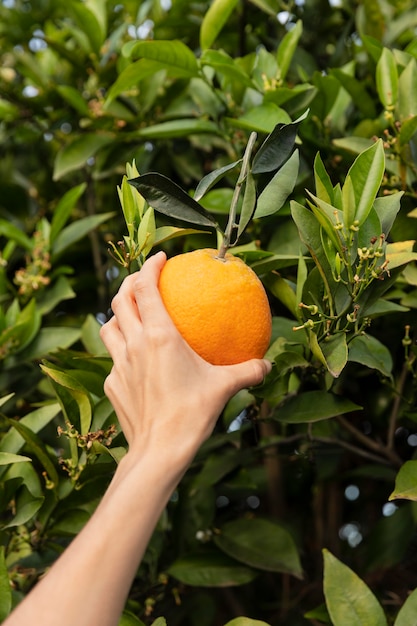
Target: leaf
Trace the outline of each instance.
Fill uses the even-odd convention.
[[[333,205],[334,201],[334,197],[333,186],[330,177],[325,168],[323,162],[319,153],[317,153],[314,162],[314,174],[315,180],[316,196],[330,205]]]
[[[193,586],[210,587],[226,587],[246,584],[252,581],[258,575],[254,570],[236,562],[235,560],[220,552],[208,552],[203,554],[196,554],[180,558],[171,565],[168,570],[168,574],[185,584]]]
[[[386,249],[386,258],[388,261],[388,269],[389,271],[417,260],[417,253],[413,251],[415,240],[410,240],[408,241],[400,241],[387,244]]]
[[[356,204],[353,220],[358,220],[360,226],[365,221],[372,207],[381,184],[385,169],[385,161],[384,150],[382,140],[378,139],[373,145],[358,156],[349,170],[348,176],[351,180]],[[349,227],[351,223],[345,223],[345,227]]]
[[[21,229],[15,226],[9,221],[0,218],[0,234],[8,239],[14,241],[26,250],[31,251],[33,247],[33,240],[28,237]]]
[[[66,192],[59,201],[54,210],[51,223],[50,238],[50,243],[52,244],[68,220],[76,204],[86,189],[86,184],[82,183]]]
[[[16,463],[25,462],[31,461],[30,457],[15,454],[6,452],[1,452],[0,450],[0,465],[7,465]]]
[[[389,49],[384,47],[376,68],[376,85],[380,101],[387,110],[397,105],[398,97],[398,70],[393,52]]]
[[[253,83],[248,75],[236,61],[223,50],[204,50],[201,56],[200,60],[201,66],[207,66],[215,70],[221,77],[225,77],[230,81],[234,81],[241,85],[249,87],[253,87]],[[228,120],[230,122],[229,117]]]
[[[229,622],[223,626],[270,626],[265,622],[261,622],[260,620],[256,619],[252,619],[249,617],[236,617]]]
[[[182,228],[167,226],[157,227],[155,235],[154,247],[164,242],[178,237],[191,235],[205,233],[206,231],[189,228]]]
[[[62,326],[54,327],[53,326],[41,328],[32,342],[23,351],[19,353],[19,361],[31,361],[40,359],[55,351],[68,348],[81,338],[81,330],[78,328],[73,328]]]
[[[250,171],[249,171],[246,177],[245,188],[240,216],[238,226],[237,235],[238,240],[252,218],[256,205],[256,186],[254,178]]]
[[[417,589],[414,589],[407,598],[404,603],[400,610],[394,623],[394,626],[417,626]]]
[[[404,463],[397,474],[395,482],[395,487],[388,499],[391,501],[397,499],[404,499],[413,501],[417,501],[417,460],[409,460]]]
[[[259,149],[254,158],[252,166],[252,174],[257,174],[266,173],[275,171],[282,166],[289,157],[293,149],[297,133],[297,129],[302,120],[306,118],[308,112],[306,112],[291,124],[283,125],[279,123],[265,140]]]
[[[279,77],[281,81],[284,81],[286,77],[300,38],[302,34],[303,28],[302,21],[298,20],[293,28],[285,34],[277,50],[277,61],[279,69]]]
[[[374,626],[387,626],[387,621],[382,608],[374,595],[363,581],[348,567],[342,563],[326,549],[323,551],[324,561],[324,592],[328,611],[334,626],[363,626],[368,623]]]
[[[227,21],[229,17],[237,5],[239,0],[213,0],[203,19],[200,30],[200,45],[202,50],[210,48]]]
[[[194,200],[198,201],[220,180],[230,171],[235,168],[242,163],[242,159],[239,160],[217,169],[211,172],[202,178],[198,184],[194,194]]]
[[[124,45],[122,52],[124,56],[139,57],[156,61],[168,69],[172,68],[179,72],[184,76],[197,76],[199,72],[196,58],[192,50],[185,45],[181,40],[158,40],[136,41],[130,42]]]
[[[397,215],[400,209],[400,205],[403,192],[397,192],[395,193],[384,196],[377,197],[374,202],[374,208],[380,220],[382,233],[387,237],[391,229]]]
[[[80,430],[81,434],[85,434],[89,432],[92,418],[92,402],[90,398],[90,395],[85,387],[73,376],[67,373],[42,364],[41,368],[54,382],[68,390],[76,402],[79,410]]]
[[[294,188],[297,181],[299,166],[299,154],[297,149],[286,162],[278,171],[263,190],[259,197],[254,215],[254,218],[259,218],[274,214],[281,208]]]
[[[302,571],[297,549],[291,535],[284,527],[265,519],[258,518],[248,519],[242,518],[224,524],[214,538],[215,544],[229,556],[251,567],[267,571],[288,573],[302,579]]]
[[[4,546],[0,546],[0,624],[6,619],[10,612],[12,607],[12,589],[11,584],[9,578]]]
[[[110,133],[86,133],[75,137],[71,142],[67,144],[58,152],[55,160],[53,178],[54,181],[59,180],[70,172],[85,166],[88,159],[92,157],[102,148],[115,141],[115,136]]]
[[[69,5],[70,10],[76,16],[79,28],[88,38],[92,51],[97,55],[99,55],[100,49],[105,37],[105,33],[101,27],[101,25],[95,14],[84,4],[80,2],[74,2]]]
[[[141,221],[140,222],[138,230],[138,243],[142,252],[145,258],[149,254],[154,244],[156,227],[154,209],[150,206],[145,212]]]
[[[52,483],[56,486],[58,485],[59,479],[56,469],[49,455],[43,442],[38,435],[33,432],[24,424],[20,421],[2,416],[0,417],[11,427],[15,428],[25,441],[29,450],[36,456],[48,475]]]
[[[348,360],[352,362],[356,362],[378,371],[384,376],[389,377],[392,375],[393,362],[391,354],[387,347],[374,337],[367,335],[361,335],[353,338],[349,344],[349,353]]]
[[[146,126],[132,133],[132,137],[152,140],[173,138],[199,134],[204,134],[223,135],[218,126],[213,122],[203,119],[189,118],[191,119],[179,119]]]
[[[135,615],[127,611],[124,611],[119,621],[118,626],[145,626],[145,624]]]
[[[136,90],[141,81],[153,75],[157,72],[166,67],[164,64],[157,60],[143,58],[126,66],[112,85],[109,90],[107,96],[103,109],[107,110],[114,99],[122,93],[126,92],[132,89],[132,88]]]
[[[81,239],[94,229],[114,216],[113,212],[99,214],[88,216],[75,221],[68,225],[58,234],[52,247],[52,254],[57,256],[69,247]]]
[[[139,192],[154,209],[170,217],[195,224],[218,229],[218,225],[207,211],[176,184],[168,178],[158,173],[149,173],[138,177],[129,181]]]
[[[327,419],[350,412],[360,410],[360,406],[343,397],[324,391],[307,391],[291,398],[282,405],[276,408],[273,414],[273,419],[286,423],[305,423],[314,422]]]
[[[331,375],[336,378],[341,374],[348,360],[348,351],[345,333],[338,333],[329,337],[320,343],[321,350],[325,358],[326,365]]]
[[[270,101],[265,103],[250,109],[241,116],[237,118],[225,118],[228,124],[234,127],[261,133],[271,133],[277,124],[286,124],[291,123],[291,119],[286,111]]]

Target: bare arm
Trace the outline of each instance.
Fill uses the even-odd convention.
[[[113,368],[105,383],[105,390],[115,409],[129,445],[129,451],[118,466],[113,479],[99,506],[87,524],[47,574],[5,622],[3,626],[24,626],[34,623],[50,626],[115,626],[118,622],[134,577],[157,521],[172,493],[203,441],[211,434],[218,416],[229,398],[242,388],[260,383],[270,369],[270,364],[263,360],[254,360],[238,365],[221,367],[208,364],[192,351],[176,330],[163,305],[157,288],[159,275],[165,261],[165,254],[159,253],[147,261],[141,271],[126,278],[112,304],[114,316],[102,329],[102,339],[113,359]]]

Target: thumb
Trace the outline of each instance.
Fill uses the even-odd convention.
[[[232,385],[232,394],[236,393],[240,390],[248,387],[257,385],[262,383],[264,379],[272,370],[272,363],[266,359],[253,359],[234,365],[226,366],[231,375]]]

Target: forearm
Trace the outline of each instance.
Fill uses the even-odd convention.
[[[25,626],[31,623],[35,614],[37,623],[43,626],[55,626],[59,622],[60,626],[113,626],[117,624],[133,579],[154,528],[181,474],[181,467],[173,476],[172,469],[162,468],[159,460],[146,458],[133,465],[128,455],[121,463],[107,492],[91,519],[47,574],[8,619],[3,626]]]

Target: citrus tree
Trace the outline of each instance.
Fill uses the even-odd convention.
[[[275,364],[263,386],[238,393],[227,405],[210,440],[203,446],[162,516],[131,591],[120,625],[151,624],[252,624],[365,623],[406,625],[413,622],[417,600],[413,548],[417,471],[415,335],[417,214],[415,205],[417,112],[415,27],[417,12],[411,1],[399,4],[381,1],[281,3],[275,0],[192,2],[113,3],[96,0],[35,3],[16,0],[0,4],[0,132],[3,158],[0,167],[1,302],[0,567],[0,618],[4,618],[88,521],[127,446],[102,386],[111,364],[98,337],[99,325],[108,318],[110,301],[125,274],[137,270],[149,254],[162,247],[170,256],[206,246],[243,258],[262,280],[268,292],[272,315],[272,339],[267,355]]]

